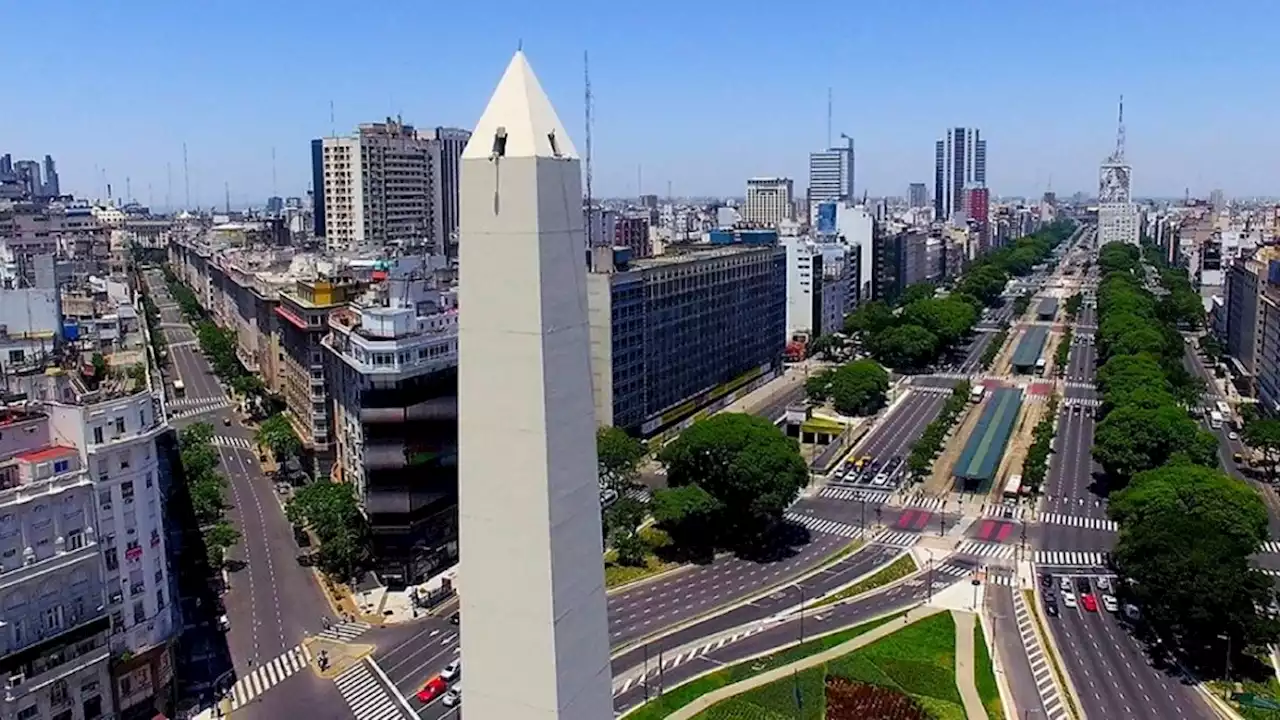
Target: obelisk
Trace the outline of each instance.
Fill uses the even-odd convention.
[[[462,154],[460,188],[459,391],[460,593],[465,714],[473,720],[604,720],[613,717],[606,603],[601,552],[601,527],[586,295],[584,219],[579,156],[522,52],[515,53]]]

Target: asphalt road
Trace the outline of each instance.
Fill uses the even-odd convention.
[[[1215,717],[1192,686],[1184,684],[1180,678],[1152,667],[1142,649],[1113,615],[1105,611],[1093,612],[1061,606],[1060,618],[1044,618],[1054,635],[1067,670],[1078,693],[1078,701],[1088,718],[1148,718],[1152,720],[1189,719],[1209,720]]]
[[[1037,687],[1034,674],[1021,638],[1021,632],[1016,618],[1013,601],[1015,589],[1001,585],[988,585],[985,591],[986,616],[992,623],[992,635],[995,647],[990,650],[999,657],[1005,681],[1012,695],[1014,705],[1024,717],[1037,717],[1043,720],[1048,717]]]

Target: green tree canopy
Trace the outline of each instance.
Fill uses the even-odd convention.
[[[695,423],[661,451],[658,458],[666,468],[669,487],[675,489],[698,486],[714,503],[688,489],[675,497],[681,502],[669,502],[668,491],[655,492],[654,516],[677,526],[710,511],[714,516],[716,537],[729,543],[750,542],[758,539],[780,521],[785,511],[808,481],[808,470],[796,444],[768,420],[740,413],[722,413]],[[682,508],[698,510],[695,514],[673,512]]]
[[[256,434],[256,441],[269,448],[275,457],[282,461],[299,453],[302,447],[301,440],[286,417],[280,412],[263,421]]]
[[[321,542],[317,558],[319,566],[332,576],[345,580],[354,576],[368,558],[368,525],[359,508],[351,486],[345,483],[335,483],[328,480],[318,480],[299,489],[286,505],[286,516],[293,525],[310,529]]]
[[[897,368],[916,369],[925,367],[936,357],[940,344],[937,336],[924,327],[908,324],[890,328],[874,336],[869,344],[869,348],[874,356],[886,365]]]
[[[1112,559],[1124,582],[1118,587],[1122,600],[1135,603],[1142,610],[1143,630],[1163,649],[1199,667],[1217,668],[1226,643],[1219,636],[1227,637],[1236,653],[1276,642],[1280,628],[1265,612],[1275,594],[1270,578],[1250,566],[1248,559],[1267,537],[1267,512],[1254,490],[1214,469],[1188,464],[1175,464],[1136,474],[1128,487],[1112,495],[1108,512],[1120,525],[1120,537]],[[1211,662],[1204,657],[1206,647],[1214,649]]]
[[[1213,435],[1205,431],[1180,408],[1169,405],[1148,409],[1127,405],[1115,409],[1097,426],[1092,455],[1116,482],[1121,482],[1137,473],[1163,465],[1177,454],[1182,454],[1192,462],[1207,466],[1216,465],[1217,441]]]
[[[620,494],[631,487],[634,483],[639,466],[645,455],[645,447],[641,442],[620,428],[609,426],[598,429],[596,439],[599,473],[602,480]]]
[[[886,370],[873,360],[863,359],[846,364],[838,368],[825,370],[809,378],[806,382],[806,391],[809,397],[820,400],[831,400],[836,411],[844,415],[863,416],[872,414],[884,406],[889,384],[889,376]]]
[[[921,326],[933,333],[943,346],[952,346],[970,333],[977,321],[978,315],[974,307],[968,303],[954,298],[931,298],[916,301],[904,307],[902,317],[903,323]]]
[[[885,302],[874,300],[862,304],[845,319],[845,332],[849,334],[865,333],[870,334],[879,333],[890,327],[897,321],[892,309]]]
[[[936,288],[933,284],[925,282],[909,285],[902,293],[898,300],[898,305],[904,307],[919,301],[933,298],[936,292]]]

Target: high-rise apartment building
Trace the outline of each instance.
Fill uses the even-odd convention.
[[[1111,242],[1122,242],[1135,245],[1140,243],[1140,208],[1132,202],[1131,185],[1131,167],[1122,159],[1113,156],[1101,164],[1099,173],[1098,238],[1099,245]]]
[[[42,194],[43,185],[41,175],[41,166],[39,162],[28,160],[21,160],[13,164],[14,170],[24,198],[29,199],[34,199]]]
[[[41,194],[45,197],[52,198],[60,196],[60,181],[53,158],[47,154],[44,159],[44,171],[45,175]]]
[[[854,194],[854,160],[852,140],[848,147],[831,148],[825,151],[809,153],[809,178],[808,199],[809,203],[836,201],[851,202]]]
[[[929,195],[926,183],[910,183],[908,190],[908,204],[910,208],[920,208],[927,207],[929,203]]]
[[[384,245],[392,241],[424,242],[433,248],[439,241],[438,198],[435,189],[439,148],[434,137],[418,133],[413,126],[388,117],[384,123],[360,124],[356,134],[346,137],[327,137],[322,139],[323,186],[315,188],[318,195],[323,190],[323,210],[326,245],[330,250]]]
[[[433,184],[434,200],[438,208],[435,217],[437,225],[434,235],[438,244],[433,248],[436,253],[457,257],[457,241],[459,210],[459,171],[462,152],[471,136],[470,131],[456,128],[436,127],[434,133],[434,150],[436,158],[433,164],[435,175]]]
[[[743,216],[744,222],[761,227],[774,227],[783,221],[793,219],[794,215],[794,195],[792,179],[777,177],[750,178],[747,183],[746,200]]]
[[[328,315],[329,335],[324,341],[330,360],[334,405],[335,477],[351,484],[371,526],[373,558],[379,576],[399,584],[419,584],[458,560],[458,470],[457,331],[458,313],[456,289],[437,287],[421,258],[399,258],[387,272],[386,279],[373,285],[366,297]]]
[[[318,238],[326,237],[325,210],[326,181],[324,139],[312,139],[311,144],[312,184],[311,194],[313,207],[313,235]]]
[[[956,214],[965,210],[965,188],[972,186],[986,186],[986,141],[981,138],[979,129],[957,127],[948,130],[943,138],[935,142],[935,178],[934,199],[935,217],[939,220],[949,220]]]

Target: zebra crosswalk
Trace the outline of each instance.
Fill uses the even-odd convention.
[[[1104,518],[1083,517],[1056,513],[1044,513],[1039,516],[1040,523],[1061,525],[1113,532],[1117,531],[1119,525],[1114,521]],[[1280,542],[1275,544],[1280,547]]]
[[[1104,401],[1094,398],[1086,398],[1066,397],[1063,403],[1063,407],[1073,407],[1078,406],[1083,407],[1094,408],[1101,407]]]
[[[1280,554],[1280,541],[1268,541],[1263,543],[1260,552],[1263,553]]]
[[[763,624],[718,639],[710,641],[700,647],[669,655],[661,663],[661,670],[655,657],[652,662],[650,667],[640,674],[623,680],[620,685],[615,683],[614,698],[634,687],[641,686],[648,677],[658,678],[662,672],[667,671],[728,645],[756,634],[767,628]]]
[[[1034,624],[1034,619],[1021,593],[1013,593],[1014,615],[1027,659],[1030,665],[1036,687],[1047,716],[1046,720],[1064,720],[1069,717],[1050,664],[1047,658]]]
[[[911,385],[911,391],[926,394],[942,395],[949,396],[953,394],[953,389],[948,387],[921,385]]]
[[[859,537],[862,533],[861,529],[855,526],[832,520],[792,512],[784,514],[784,519],[798,524],[813,532],[831,535],[836,535],[851,538]]]
[[[906,508],[913,509],[936,510],[941,509],[946,502],[945,498],[930,496],[919,496],[921,497],[908,498],[904,506]]]
[[[369,630],[373,625],[360,621],[348,621],[333,625],[327,629],[317,634],[317,637],[343,642],[349,642]]]
[[[310,650],[303,644],[290,649],[268,662],[261,665],[249,674],[238,679],[229,692],[233,712],[305,667],[311,660]]]
[[[214,436],[211,443],[216,446],[243,449],[252,449],[253,445],[248,439],[232,436]]]
[[[230,401],[225,398],[219,399],[204,399],[204,404],[196,406],[189,406],[176,409],[170,404],[169,409],[171,419],[179,419],[194,416],[213,411],[231,407]]]
[[[969,555],[1000,559],[1013,557],[1016,553],[1016,546],[972,540],[966,540],[957,545],[956,552]]]
[[[1063,383],[1066,388],[1091,389],[1096,389],[1096,385],[1092,382],[1069,380]]]
[[[411,716],[405,714],[408,706],[402,706],[387,688],[377,680],[373,671],[373,659],[366,658],[335,678],[335,684],[350,709],[354,720],[403,720]]]
[[[168,407],[176,409],[195,407],[200,407],[211,404],[228,401],[225,395],[219,395],[215,397],[185,397],[173,399],[167,403]]]
[[[971,576],[975,571],[974,567],[944,562],[935,567],[934,571],[948,576],[958,578]],[[985,582],[1008,587],[1017,587],[1016,576],[995,572],[988,570],[985,574]]]
[[[1109,563],[1109,553],[1105,552],[1057,551],[1040,550],[1035,553],[1034,560],[1036,564],[1043,565],[1085,567],[1107,567]]]
[[[919,541],[920,537],[919,533],[907,531],[900,531],[884,530],[871,540],[871,542],[882,545],[901,548],[908,548],[913,546]]]
[[[863,501],[871,503],[884,504],[892,494],[888,491],[831,485],[823,488],[819,493],[820,497],[830,498],[839,500],[855,502]]]

